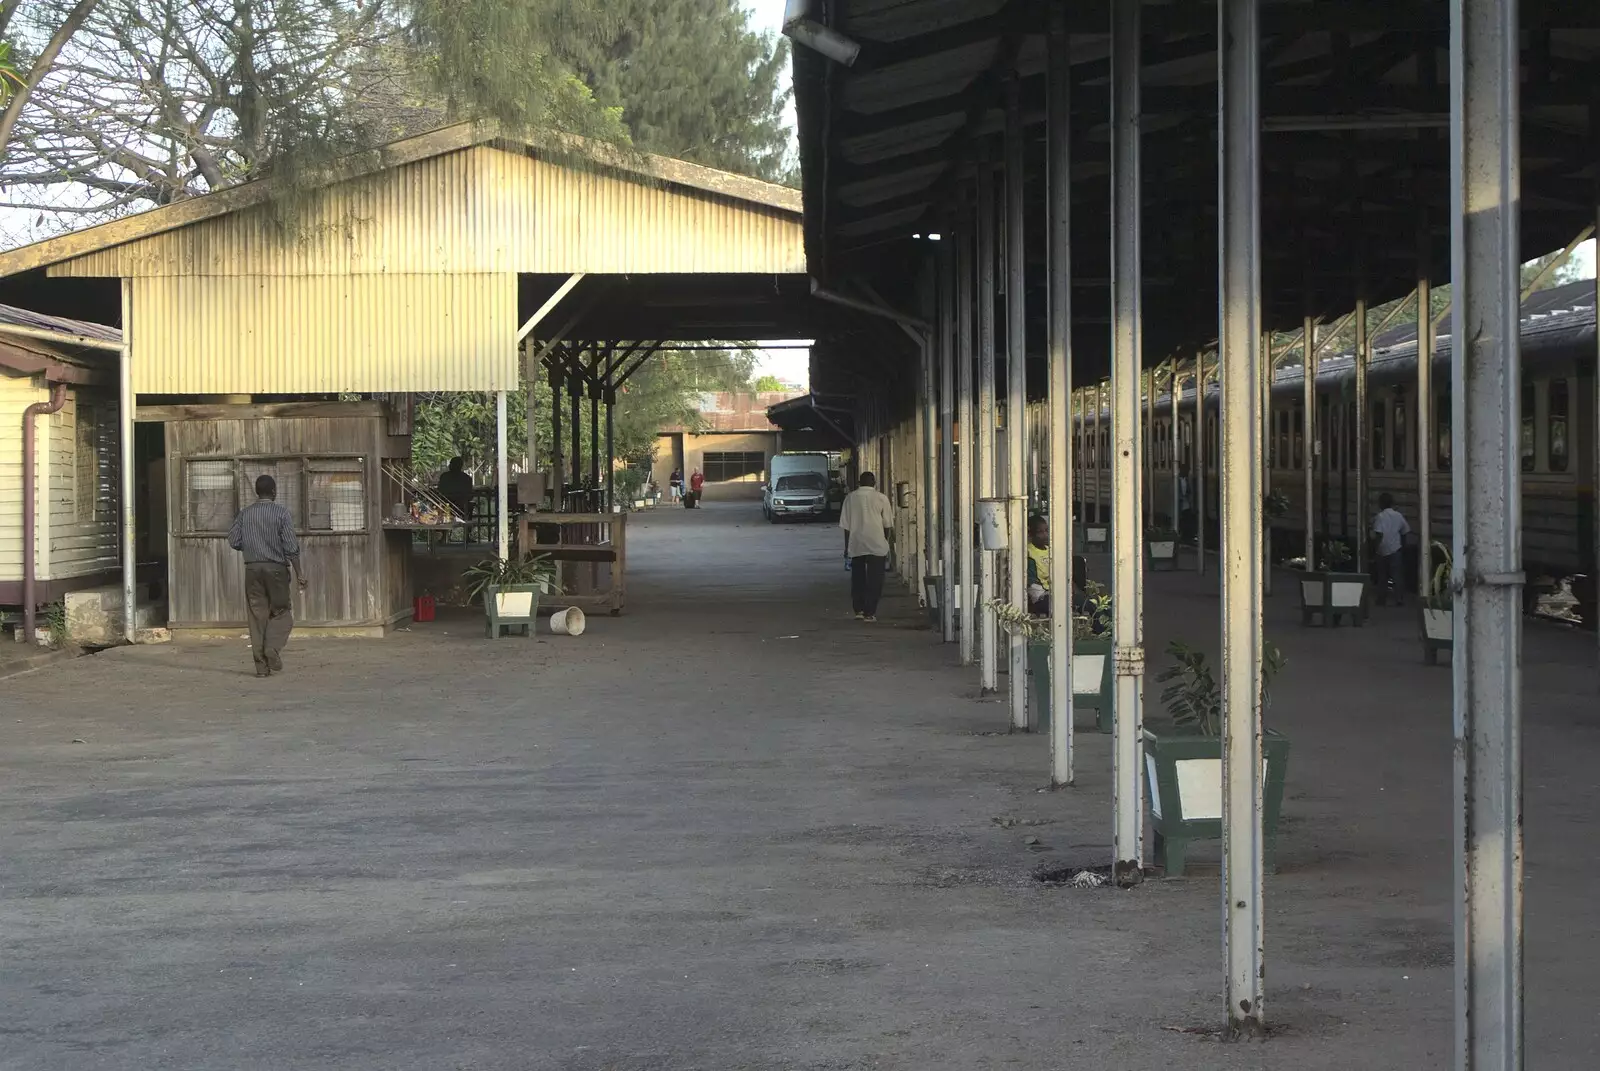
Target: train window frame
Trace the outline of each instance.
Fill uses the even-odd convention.
[[[1525,473],[1537,472],[1538,468],[1539,451],[1538,440],[1538,396],[1537,385],[1529,374],[1524,373],[1521,380],[1519,444],[1520,470]]]
[[[1411,415],[1405,391],[1401,389],[1396,389],[1390,392],[1390,406],[1392,418],[1390,436],[1390,471],[1403,472],[1410,470],[1411,419]]]
[[[1369,471],[1387,471],[1388,467],[1387,446],[1388,448],[1387,416],[1389,405],[1387,397],[1381,393],[1370,402],[1371,412],[1371,425],[1368,430]]]
[[[1451,383],[1444,381],[1436,393],[1433,423],[1434,447],[1431,452],[1436,469],[1440,471],[1448,471],[1452,470],[1453,448],[1452,430],[1453,426],[1453,399]]]
[[[1297,471],[1303,469],[1305,461],[1304,438],[1304,408],[1303,403],[1297,403],[1291,406],[1290,437],[1290,442],[1292,469]]]
[[[1552,473],[1565,473],[1570,469],[1571,453],[1571,390],[1566,376],[1548,378],[1543,385],[1545,398],[1546,462],[1547,470]],[[1557,415],[1557,384],[1560,384],[1561,412]],[[1556,447],[1559,438],[1561,449],[1558,454]],[[1560,429],[1559,436],[1557,430],[1559,424]]]

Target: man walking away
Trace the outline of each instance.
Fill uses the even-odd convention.
[[[229,530],[229,546],[243,553],[245,568],[245,591],[251,649],[257,678],[282,670],[281,651],[287,642],[293,624],[289,586],[291,565],[300,590],[308,586],[300,561],[300,550],[289,511],[275,502],[276,482],[270,475],[261,475],[255,482],[257,501],[240,512]]]
[[[859,476],[858,487],[845,498],[840,512],[840,526],[845,536],[845,552],[851,563],[852,606],[857,620],[874,621],[884,585],[884,577],[894,522],[893,507],[889,497],[876,490],[874,473],[864,472]]]
[[[1374,579],[1380,603],[1386,602],[1388,589],[1392,584],[1396,605],[1403,605],[1405,583],[1403,578],[1402,557],[1403,538],[1411,532],[1406,520],[1394,507],[1392,495],[1383,492],[1379,498],[1380,511],[1372,523],[1372,535],[1377,544],[1374,561]]]

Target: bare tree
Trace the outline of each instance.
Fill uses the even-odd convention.
[[[100,0],[76,0],[46,39],[42,49],[25,78],[8,69],[7,74],[9,98],[0,119],[0,161],[4,160],[13,129],[24,106],[63,49],[82,26]],[[0,38],[4,37],[21,0],[5,0],[0,5]],[[0,99],[6,99],[7,92],[0,92]]]

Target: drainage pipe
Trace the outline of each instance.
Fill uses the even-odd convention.
[[[53,415],[64,407],[66,399],[66,383],[53,383],[49,401],[32,403],[24,410],[22,421],[23,443],[23,573],[24,635],[33,644],[36,632],[36,483],[37,439],[35,417],[42,415]]]

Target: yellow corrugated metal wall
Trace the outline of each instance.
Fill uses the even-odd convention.
[[[331,277],[147,277],[134,279],[130,337],[135,391],[142,394],[308,393],[450,391],[514,389],[518,386],[516,280],[510,273],[418,275],[354,275]]]
[[[280,229],[267,206],[250,208],[82,256],[49,269],[53,275],[132,279],[131,341],[135,391],[146,394],[279,393],[513,389],[518,385],[516,273],[802,273],[806,269],[799,213],[589,165],[478,145],[339,184],[311,198],[294,230]]]
[[[724,273],[797,274],[806,271],[799,214],[590,166],[556,162],[479,145],[344,183],[310,200],[295,231],[286,233],[273,222],[270,207],[251,208],[80,257],[50,269],[53,275],[104,277],[279,276],[524,272],[529,273]]]

